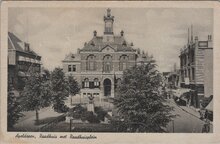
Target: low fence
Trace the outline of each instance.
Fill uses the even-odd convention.
[[[114,129],[112,125],[111,124],[97,123],[74,123],[70,121],[70,132],[114,132]]]
[[[57,118],[46,124],[38,129],[39,132],[50,132],[50,129],[56,126],[56,124],[62,121],[65,121],[66,117],[66,114],[64,114],[57,117]]]

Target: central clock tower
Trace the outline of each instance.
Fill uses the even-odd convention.
[[[104,30],[104,39],[102,39],[106,42],[110,42],[113,41],[113,33],[114,35],[113,30],[114,15],[113,17],[111,14],[111,9],[108,8],[107,10],[107,14],[108,15],[104,16],[104,23],[105,21]]]

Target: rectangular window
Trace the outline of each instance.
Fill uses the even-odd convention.
[[[76,65],[72,65],[72,71],[75,72],[76,70]]]
[[[68,72],[72,71],[71,70],[71,65],[68,65]]]

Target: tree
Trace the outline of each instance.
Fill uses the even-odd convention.
[[[66,80],[65,75],[62,69],[60,68],[56,68],[52,71],[51,76],[52,93],[53,105],[53,109],[57,112],[66,112],[68,111],[68,107],[65,105],[65,101],[69,95],[69,83],[67,79]]]
[[[36,124],[38,124],[39,120],[39,111],[42,107],[43,108],[50,106],[51,102],[51,88],[50,81],[47,80],[42,77],[41,76],[40,74],[36,73],[31,73],[30,77],[27,79],[26,84],[23,91],[21,93],[21,101],[23,105],[23,109],[26,111],[33,111],[33,109],[36,113]]]
[[[8,123],[7,121],[8,130],[12,129],[14,125],[15,123],[16,125],[17,121],[24,115],[20,112],[22,112],[22,109],[20,104],[17,100],[13,91],[13,86],[9,84],[8,87],[8,103],[7,107],[8,105],[7,112],[7,117]]]
[[[156,65],[153,60],[146,65],[135,66],[130,69],[125,70],[123,74],[122,84],[119,87],[118,92],[118,96],[116,97],[114,102],[119,114],[122,119],[123,117],[123,123],[127,126],[126,130],[133,131],[156,132],[160,132],[164,131],[163,129],[167,124],[175,116],[171,114],[172,109],[173,108],[165,104],[165,100],[161,93],[162,80],[162,76],[156,69]]]
[[[43,74],[42,75],[44,78],[49,80],[50,76],[50,71],[47,69],[43,67],[42,66],[42,70]]]
[[[71,74],[69,77],[68,75],[68,81],[69,89],[69,93],[71,96],[71,105],[72,103],[72,96],[73,96],[79,93],[80,92],[80,88],[78,83]]]

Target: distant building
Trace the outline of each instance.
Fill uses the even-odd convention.
[[[126,69],[134,66],[148,63],[151,58],[148,54],[144,52],[140,52],[140,49],[135,49],[132,43],[128,43],[125,39],[125,35],[123,31],[120,32],[120,35],[115,35],[113,30],[114,18],[111,14],[110,8],[107,11],[107,15],[104,16],[104,36],[98,36],[95,30],[93,34],[93,38],[89,42],[85,42],[84,47],[78,50],[76,54],[71,53],[67,55],[63,61],[63,69],[67,75],[73,74],[81,85],[81,96],[86,97],[92,95],[101,99],[115,96],[115,90],[117,86],[121,82],[123,71]]]
[[[180,59],[180,71],[181,77],[180,75],[181,83],[181,87],[184,88],[189,88],[195,91],[195,97],[193,98],[195,102],[194,106],[199,107],[200,107],[200,100],[204,97],[208,97],[213,94],[213,49],[212,36],[208,34],[208,39],[205,41],[200,41],[197,36],[194,39],[191,33],[191,41],[189,37],[188,40],[188,44],[182,49],[179,57]]]
[[[40,72],[41,70],[41,57],[32,50],[31,51],[30,46],[28,43],[24,42],[12,33],[10,32],[8,32],[8,79],[11,85],[12,84],[14,86],[15,90],[22,90],[24,86],[24,79],[28,77],[30,74],[30,72]]]
[[[180,87],[180,83],[179,79],[180,75],[179,70],[174,70],[176,71],[168,72],[164,72],[162,73],[163,75],[164,80],[163,80],[166,87],[169,88],[175,89],[176,88]]]

